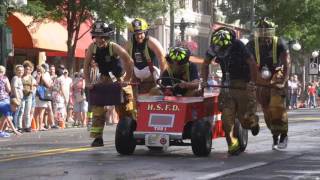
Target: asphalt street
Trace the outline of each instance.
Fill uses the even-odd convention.
[[[108,179],[114,180],[127,179],[150,179],[154,180],[163,179],[241,179],[280,179],[320,179],[320,143],[320,116],[319,109],[303,109],[289,112],[289,147],[284,151],[275,151],[271,149],[272,140],[270,132],[265,126],[262,118],[260,122],[261,130],[258,136],[249,135],[249,143],[245,152],[238,156],[228,156],[226,143],[224,138],[218,138],[213,141],[212,151],[209,157],[197,157],[193,155],[191,147],[187,146],[179,147],[173,146],[164,152],[153,152],[142,146],[137,146],[136,150],[132,156],[122,156],[117,153],[114,146],[114,134],[116,125],[106,126],[104,136],[105,146],[98,148],[90,147],[91,140],[88,131],[84,128],[74,128],[33,133],[26,133],[19,137],[15,136],[0,139],[0,179],[20,180],[53,179],[97,180]]]

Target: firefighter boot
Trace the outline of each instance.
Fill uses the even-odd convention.
[[[258,123],[257,125],[251,128],[251,132],[253,136],[259,135],[258,134],[260,130],[260,127]]]
[[[228,153],[231,155],[239,155],[241,152],[240,144],[238,139],[236,138],[232,141],[231,145],[228,145]]]
[[[286,149],[287,148],[288,138],[287,134],[281,134],[280,136],[280,140],[278,146],[279,149]]]
[[[278,144],[279,138],[278,140],[278,135],[273,135],[273,141],[272,150],[277,150],[278,148],[278,146],[279,142]]]
[[[91,147],[99,147],[104,146],[103,140],[100,136],[100,138],[95,138],[91,145]]]

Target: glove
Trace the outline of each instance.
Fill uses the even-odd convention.
[[[251,81],[247,83],[247,90],[251,92],[256,91],[257,88],[256,87],[255,83]]]
[[[174,95],[172,90],[168,88],[165,88],[163,92],[164,95],[167,96],[173,96]]]

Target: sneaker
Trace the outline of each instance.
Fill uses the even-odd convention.
[[[54,129],[59,129],[59,126],[55,125],[52,125],[51,128]]]
[[[280,139],[278,146],[279,149],[286,149],[287,147],[288,140],[288,136],[285,134],[281,134]]]
[[[24,132],[31,132],[33,130],[30,128],[26,128],[25,127]]]
[[[260,127],[258,123],[257,125],[251,128],[251,132],[253,136],[259,135],[258,134],[260,130]]]
[[[101,138],[95,138],[91,145],[91,147],[99,147],[104,146],[103,139]]]
[[[278,142],[279,140],[277,135],[273,135],[273,141],[272,150],[277,150],[278,148]]]
[[[6,138],[10,137],[10,134],[3,131],[0,131],[0,137]]]
[[[236,141],[232,143],[232,144],[228,146],[228,153],[231,155],[239,155],[241,151],[240,149],[240,145],[238,139],[235,139]]]

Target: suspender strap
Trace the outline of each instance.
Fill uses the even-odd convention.
[[[184,65],[184,70],[186,73],[187,77],[187,81],[190,82],[190,64],[188,63]],[[169,76],[170,77],[174,78],[173,72],[172,72],[170,68],[167,69]]]
[[[154,69],[152,59],[151,61],[151,57],[148,49],[148,39],[145,43],[144,49],[144,53],[149,69],[153,77],[153,75]],[[128,50],[129,48],[129,54],[132,58],[134,56],[133,53],[133,40],[130,40],[128,46],[129,46]]]
[[[273,60],[273,64],[277,64],[277,51],[278,37],[274,36],[272,40],[273,40],[272,43],[273,43],[272,46],[272,52]],[[257,61],[257,64],[260,65],[260,53],[259,44],[258,37],[255,37],[254,40],[255,49],[255,53]]]
[[[108,47],[109,49],[109,56],[113,56],[113,44],[115,43],[112,42],[110,42],[105,45],[110,46]],[[93,49],[93,53],[92,53],[94,57],[96,55],[97,47],[96,43],[94,43]]]

